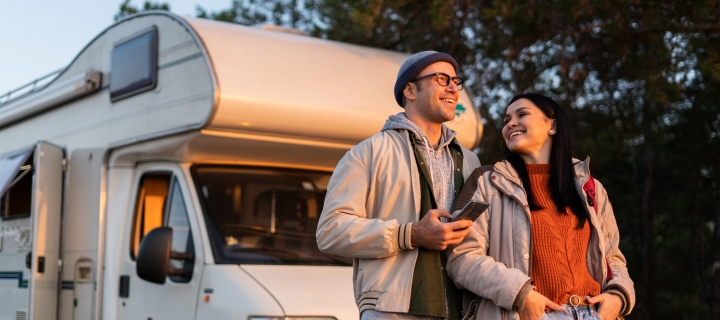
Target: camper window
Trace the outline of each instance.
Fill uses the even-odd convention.
[[[29,150],[12,155],[0,158],[0,190],[1,194],[0,201],[0,216],[3,220],[30,216],[32,199],[33,172],[32,161],[33,163],[32,151]]]
[[[221,166],[195,166],[192,170],[205,215],[207,228],[213,244],[213,253],[217,263],[317,265],[351,265],[351,259],[328,255],[320,252],[317,246],[315,234],[325,195],[330,173],[320,172]]]
[[[186,253],[194,255],[194,248],[187,211],[180,187],[177,181],[174,181],[165,216],[166,220],[165,225],[173,228],[172,251],[180,253]],[[193,267],[193,261],[170,260],[170,265],[175,268],[185,270],[184,274],[191,275]],[[189,282],[191,277],[183,276],[170,276],[169,278],[175,282]]]
[[[168,172],[150,172],[142,176],[138,190],[132,235],[131,254],[134,260],[143,238],[150,231],[158,227],[165,226],[172,227],[173,235],[171,248],[172,252],[194,254],[194,247],[187,210],[178,181]],[[170,265],[177,269],[185,269],[184,274],[192,275],[193,261],[170,260]],[[186,283],[192,279],[187,276],[169,276],[171,281]]]
[[[144,236],[152,230],[163,225],[165,203],[168,195],[171,173],[156,173],[143,174],[138,190],[132,235],[131,252],[132,259],[135,259],[140,244]]]
[[[154,26],[149,29],[144,31],[139,35],[115,44],[111,54],[110,93],[111,101],[114,102],[155,88],[157,81],[158,49],[158,35],[157,28]]]

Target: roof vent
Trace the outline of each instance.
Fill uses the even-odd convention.
[[[297,29],[285,27],[269,24],[257,24],[252,26],[254,28],[266,30],[271,31],[287,33],[298,35],[306,36],[310,36],[309,35],[308,33]]]

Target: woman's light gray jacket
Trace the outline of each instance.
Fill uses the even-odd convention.
[[[467,289],[479,296],[475,319],[520,319],[517,310],[521,307],[529,288],[530,280],[532,246],[530,218],[531,213],[522,183],[516,172],[509,162],[503,161],[495,164],[492,169],[478,178],[476,190],[472,198],[477,201],[484,201],[490,204],[489,209],[477,219],[470,232],[462,242],[448,251],[448,272],[459,287]],[[624,301],[620,315],[627,315],[632,309],[635,302],[634,286],[627,269],[625,259],[619,248],[619,234],[614,214],[605,189],[596,179],[597,215],[594,208],[584,201],[589,214],[592,231],[587,256],[587,266],[591,275],[601,286],[602,291],[618,293]],[[584,161],[575,160],[577,192],[585,198],[582,188],[590,177],[588,158]],[[614,276],[607,282],[608,263]],[[468,179],[466,188],[472,183]]]
[[[338,164],[329,183],[324,208],[318,223],[317,242],[321,251],[336,255],[353,257],[353,277],[356,302],[361,312],[370,309],[386,312],[407,313],[409,309],[413,272],[419,250],[411,246],[411,226],[419,217],[421,195],[419,171],[415,159],[414,150],[407,130],[386,130],[371,137],[351,149]],[[462,174],[465,180],[480,164],[477,156],[462,146],[463,158]]]

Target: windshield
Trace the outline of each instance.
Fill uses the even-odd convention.
[[[325,195],[330,173],[235,167],[227,166],[195,166],[192,171],[203,207],[206,223],[213,247],[216,263],[319,265],[351,265],[352,259],[324,254],[318,250],[315,234]]]

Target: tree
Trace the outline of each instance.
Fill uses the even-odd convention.
[[[233,0],[230,8],[216,12],[209,13],[200,6],[196,6],[196,13],[197,17],[246,25],[253,25],[267,23],[298,29],[307,29],[311,28],[312,22],[312,9],[315,5],[315,1],[311,0],[304,1],[292,0]]]
[[[149,1],[145,1],[142,10],[140,10],[136,7],[129,4],[130,0],[126,0],[120,5],[119,12],[114,16],[114,20],[117,21],[123,18],[137,13],[141,11],[156,10],[161,10],[170,11],[170,6],[166,3],[153,3]]]

